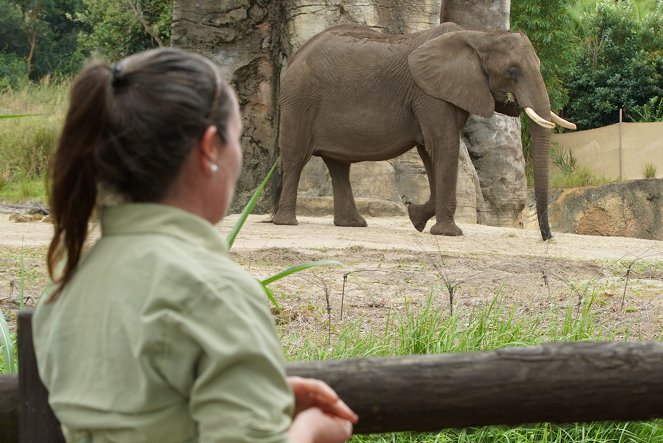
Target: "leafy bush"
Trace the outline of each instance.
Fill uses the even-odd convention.
[[[17,89],[23,86],[27,83],[27,78],[26,61],[14,54],[10,53],[6,54],[0,53],[0,92],[5,92],[11,89]]]
[[[635,106],[631,111],[631,119],[638,122],[663,122],[663,96],[652,97],[647,103],[640,106]]]
[[[582,129],[594,128],[616,123],[619,118],[619,108],[625,108],[628,113],[649,101],[651,97],[663,95],[663,37],[657,32],[663,28],[663,7],[659,6],[644,16],[639,15],[630,1],[616,2],[603,0],[597,3],[594,8],[584,13],[579,21],[578,32],[580,41],[579,56],[566,78],[566,84],[569,89],[569,101],[565,109],[565,115]]]
[[[110,60],[115,61],[134,53],[147,49],[160,46],[168,46],[170,42],[170,31],[173,8],[173,1],[147,0],[142,1],[130,0],[119,2],[112,0],[84,0],[84,8],[78,15],[78,20],[87,25],[87,31],[80,34],[79,41],[79,46],[87,52],[98,52]]]

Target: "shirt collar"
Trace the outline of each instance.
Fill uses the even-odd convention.
[[[152,234],[160,234],[174,237],[192,245],[201,247],[227,254],[228,250],[226,241],[216,230],[212,224],[202,218],[183,210],[168,205],[149,203],[124,203],[102,208],[100,220],[102,236]]]

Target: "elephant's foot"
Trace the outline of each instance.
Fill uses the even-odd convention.
[[[411,221],[414,226],[419,232],[423,232],[425,228],[427,222],[434,214],[434,212],[426,210],[426,204],[409,204],[407,207],[409,217]]]
[[[430,233],[434,235],[459,236],[463,235],[463,231],[453,222],[438,222],[430,228]]]
[[[298,225],[298,222],[295,215],[293,214],[286,214],[279,212],[278,212],[272,217],[272,222],[277,225]]]
[[[334,223],[336,226],[349,227],[367,227],[367,222],[361,215],[357,214],[353,216],[334,216]]]

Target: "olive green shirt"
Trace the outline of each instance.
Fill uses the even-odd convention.
[[[73,278],[54,303],[40,303],[34,316],[33,333],[40,375],[49,391],[49,401],[61,424],[68,442],[286,442],[294,400],[285,378],[282,354],[266,299],[258,283],[228,257],[226,243],[210,223],[187,212],[167,206],[154,204],[123,204],[104,209],[100,220],[102,235],[82,260]]]

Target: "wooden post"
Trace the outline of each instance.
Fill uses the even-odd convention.
[[[539,422],[563,423],[608,420],[640,420],[663,416],[663,343],[580,342],[539,345],[534,347],[508,348],[488,352],[466,353],[405,357],[308,362],[288,365],[287,374],[319,378],[329,383],[358,414],[361,419],[355,428],[357,434],[409,431],[434,431],[446,428],[458,428],[489,425],[514,425]]]
[[[19,441],[18,412],[18,383],[16,375],[2,375],[0,378],[0,442],[14,443]]]
[[[40,443],[47,442],[52,443],[65,442],[58,421],[54,415],[48,403],[48,394],[38,374],[32,334],[32,311],[21,311],[18,315],[19,394],[19,427],[20,443]]]
[[[619,180],[622,181],[623,179],[623,157],[622,134],[623,111],[621,107],[619,110],[619,126],[618,124],[619,132]]]

